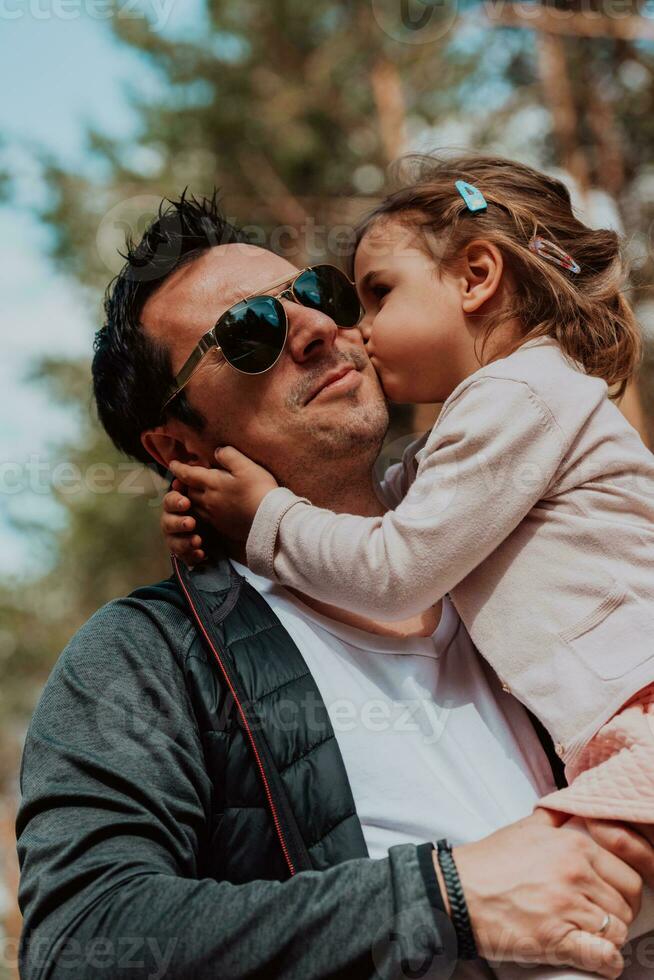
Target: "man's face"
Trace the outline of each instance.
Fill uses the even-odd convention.
[[[332,460],[347,460],[354,455],[374,461],[389,422],[383,396],[358,329],[341,329],[326,315],[283,299],[289,326],[287,345],[275,366],[264,374],[248,376],[235,371],[217,351],[209,353],[185,389],[190,404],[204,415],[208,423],[201,434],[174,420],[161,428],[183,445],[171,447],[169,458],[185,458],[211,466],[216,445],[233,445],[270,470],[283,483],[302,483],[301,476]],[[210,329],[223,311],[238,301],[297,271],[289,262],[259,247],[232,244],[214,247],[170,276],[146,303],[142,316],[143,328],[170,350],[173,372],[177,374],[202,335]],[[340,381],[321,387],[333,372],[346,372]]]

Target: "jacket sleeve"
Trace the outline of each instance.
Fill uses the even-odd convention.
[[[546,492],[556,474],[567,448],[565,437],[546,404],[523,382],[485,376],[466,387],[443,411],[422,452],[415,480],[398,507],[381,517],[363,518],[315,508],[283,487],[271,491],[262,501],[247,541],[247,562],[252,570],[332,605],[384,620],[396,620],[422,612],[459,583],[511,533]]]
[[[440,931],[428,901],[415,846],[393,847],[385,860],[357,859],[321,872],[303,872],[285,882],[257,881],[239,885],[202,876],[202,853],[210,844],[211,787],[195,717],[170,637],[134,600],[122,600],[102,609],[77,635],[59,659],[39,701],[27,734],[21,773],[22,800],[17,819],[18,850],[21,869],[19,903],[25,919],[19,956],[22,980],[97,980],[98,975],[117,978],[282,978],[373,977],[398,975],[402,956],[431,960],[441,945]],[[189,648],[190,627],[182,638]]]

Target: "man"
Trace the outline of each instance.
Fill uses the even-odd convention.
[[[122,976],[331,978],[387,976],[491,977],[484,960],[460,960],[461,912],[446,903],[446,882],[428,842],[450,836],[480,956],[511,961],[568,963],[616,977],[624,965],[617,949],[638,906],[643,875],[654,876],[653,850],[636,834],[617,828],[596,828],[597,841],[555,827],[544,814],[518,821],[553,784],[551,770],[526,714],[478,661],[451,605],[435,607],[405,623],[378,624],[289,593],[249,574],[237,549],[231,565],[216,552],[201,568],[107,605],[82,628],[59,659],[37,708],[26,740],[17,831],[22,874],[19,899],[26,919],[21,949],[22,975],[27,978]],[[282,297],[289,337],[273,370],[246,376],[209,351],[182,392],[173,382],[203,335],[232,304],[298,273],[288,262],[262,249],[245,246],[210,201],[182,199],[160,214],[107,294],[107,323],[97,340],[93,374],[100,418],[117,445],[138,458],[154,460],[163,473],[172,459],[210,465],[216,445],[234,444],[314,503],[364,515],[381,512],[370,474],[387,426],[386,407],[357,328],[341,329],[325,312]],[[599,933],[592,960],[579,938]],[[357,373],[345,386],[333,385],[346,369]]]

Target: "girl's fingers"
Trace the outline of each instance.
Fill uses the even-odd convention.
[[[255,465],[249,458],[233,447],[229,446],[221,447],[215,450],[214,457],[219,465],[229,472],[234,472],[244,465]]]
[[[165,510],[172,513],[177,513],[180,511],[188,510],[191,505],[190,499],[186,496],[176,491],[170,491],[165,495],[163,503]]]
[[[201,517],[207,518],[208,514],[206,507],[207,498],[205,498],[205,494],[201,491],[193,490],[189,490],[189,496],[192,502],[194,510],[194,513]]]
[[[648,883],[654,883],[654,825],[627,825],[614,821],[595,819],[586,819],[586,827],[595,842],[631,867]]]
[[[629,925],[639,912],[642,900],[643,881],[638,873],[614,855],[598,847],[593,859],[593,866],[597,874],[597,879],[593,893],[587,896],[606,911],[617,915]]]
[[[203,490],[209,486],[211,475],[214,471],[209,470],[202,466],[192,466],[176,461],[171,461],[169,467],[171,471],[186,487],[198,490]]]
[[[175,556],[185,561],[191,561],[194,555],[198,549],[193,547],[189,538],[187,535],[166,535],[166,542],[169,549]]]
[[[161,520],[161,526],[164,533],[172,535],[180,535],[191,532],[195,529],[196,524],[195,518],[189,516],[183,517],[167,512],[163,512]]]

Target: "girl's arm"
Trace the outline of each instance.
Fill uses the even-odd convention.
[[[363,518],[315,508],[282,487],[267,493],[256,513],[247,542],[247,561],[252,570],[333,605],[384,620],[396,620],[425,611],[480,564],[517,526],[549,487],[566,452],[566,438],[545,403],[524,382],[487,377],[472,382],[446,407],[427,442],[415,481],[396,510],[377,518]]]
[[[388,466],[377,486],[380,498],[387,507],[394,509],[405,496],[410,485],[414,482],[418,465],[415,457],[418,452],[423,449],[431,432],[425,432],[407,446],[402,454],[401,460]]]

